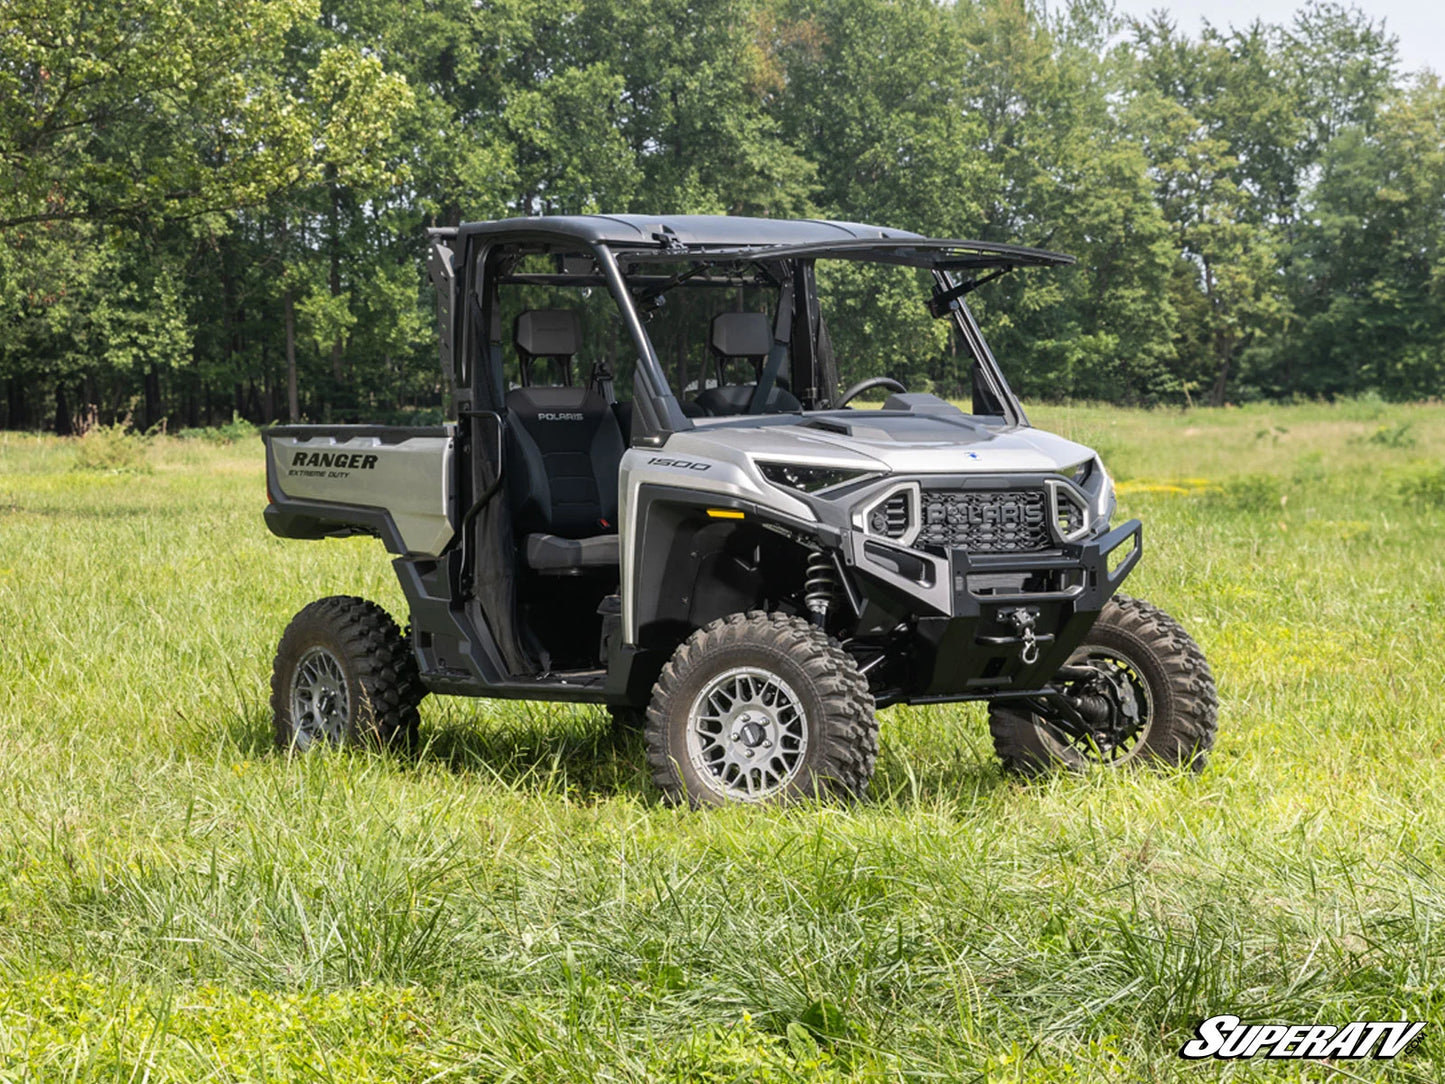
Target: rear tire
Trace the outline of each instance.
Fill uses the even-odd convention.
[[[989,705],[989,724],[997,755],[1007,771],[1031,777],[1060,769],[1079,772],[1141,764],[1202,770],[1217,731],[1217,691],[1207,660],[1198,645],[1174,619],[1145,601],[1118,595],[1105,606],[1085,640],[1070,657],[1068,665],[1104,667],[1144,717],[1126,750],[1117,746],[1106,751],[1093,743],[1069,737],[1056,721],[1006,700]]]
[[[284,752],[303,752],[330,745],[373,743],[385,746],[408,746],[414,741],[419,721],[418,704],[426,696],[410,645],[387,612],[374,602],[352,596],[333,596],[313,602],[298,613],[281,638],[273,667],[271,700],[275,746]]]
[[[722,618],[697,631],[678,648],[658,679],[648,711],[645,735],[653,778],[669,802],[695,806],[788,801],[815,796],[857,798],[865,794],[877,757],[877,725],[872,694],[852,658],[821,630],[802,619],[779,613],[750,612]]]

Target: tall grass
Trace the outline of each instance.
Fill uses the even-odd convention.
[[[1172,611],[1206,647],[1224,703],[1218,749],[1202,777],[1132,774],[1020,784],[999,775],[977,708],[890,709],[871,800],[859,806],[680,813],[655,802],[638,738],[614,734],[598,708],[430,699],[424,709],[425,748],[408,759],[356,753],[289,761],[268,754],[267,682],[273,645],[293,611],[324,593],[360,593],[402,611],[386,556],[375,542],[286,543],[265,533],[260,447],[156,437],[146,451],[150,473],[76,470],[70,442],[0,435],[0,945],[0,1080],[156,1081],[713,1080],[894,1079],[1064,1082],[1196,1079],[1438,1080],[1445,1076],[1445,726],[1438,703],[1445,672],[1445,508],[1433,495],[1445,448],[1445,407],[1360,404],[1179,413],[1040,408],[1033,421],[1106,449],[1126,513],[1146,520],[1146,558],[1128,587]],[[1263,1020],[1431,1019],[1422,1043],[1398,1063],[1186,1065],[1175,1054],[1200,1018],[1222,1012]]]

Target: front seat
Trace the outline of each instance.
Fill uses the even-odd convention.
[[[610,403],[592,387],[570,387],[572,360],[580,345],[579,315],[573,310],[533,310],[518,315],[514,331],[524,385],[509,392],[506,398],[508,422],[507,484],[521,560],[529,569],[546,574],[578,574],[591,570],[617,570],[620,544],[616,531],[619,462],[626,446]],[[533,362],[547,358],[560,368],[565,383],[559,386],[533,386]]]
[[[772,324],[766,314],[753,312],[725,312],[714,317],[711,325],[710,346],[715,356],[719,386],[702,391],[695,398],[696,406],[709,416],[735,415],[747,413],[761,368],[773,344]],[[790,392],[775,386],[769,392],[763,408],[763,413],[785,413],[801,410],[801,404]],[[755,380],[753,384],[729,385],[724,383],[727,362],[738,359],[750,362],[754,368]]]

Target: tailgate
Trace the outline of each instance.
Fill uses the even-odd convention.
[[[452,465],[454,434],[450,427],[333,426],[279,426],[263,432],[267,453],[268,506],[265,520],[273,533],[286,538],[316,538],[364,533],[380,536],[392,553],[439,555],[454,535]]]

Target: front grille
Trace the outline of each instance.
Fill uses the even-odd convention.
[[[1002,553],[1035,551],[1049,548],[1053,543],[1048,524],[1048,502],[1044,489],[1030,490],[924,491],[921,496],[922,525],[913,544],[918,547],[961,548],[974,553]]]

